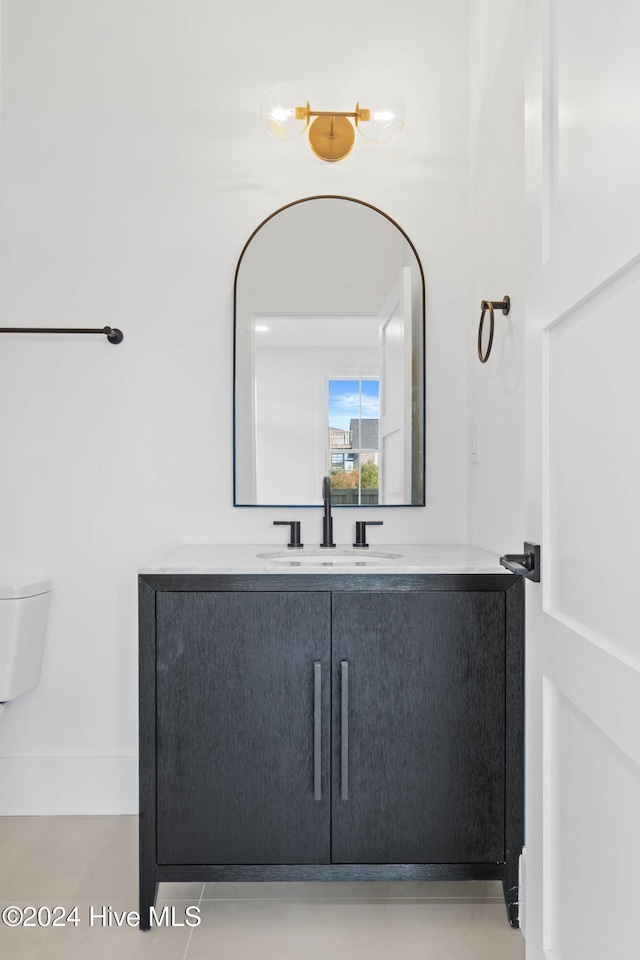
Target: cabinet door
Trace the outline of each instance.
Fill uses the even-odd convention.
[[[332,860],[345,863],[486,862],[504,860],[505,670],[505,609],[504,592],[428,592],[333,594],[333,773]]]
[[[157,595],[157,839],[159,863],[261,864],[330,862],[329,722],[330,698],[330,593],[168,593]]]

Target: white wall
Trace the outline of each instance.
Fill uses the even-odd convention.
[[[472,279],[469,309],[469,333],[466,348],[469,364],[469,423],[480,426],[480,462],[470,463],[470,438],[466,439],[469,477],[469,543],[500,553],[521,551],[524,538],[524,123],[524,12],[521,0],[472,0],[470,30],[469,246]],[[506,293],[512,300],[510,315],[496,313],[493,349],[486,364],[480,364],[476,353],[481,299],[502,299]],[[485,350],[488,331],[488,315],[485,319]]]
[[[0,346],[0,574],[49,574],[54,586],[41,687],[9,707],[0,723],[0,813],[130,812],[136,809],[137,706],[136,563],[187,541],[278,543],[283,533],[271,524],[283,511],[232,508],[232,284],[237,259],[248,236],[264,217],[292,199],[325,192],[353,196],[380,206],[409,233],[422,259],[427,279],[427,507],[381,510],[380,542],[467,540],[467,291],[466,286],[467,0],[400,0],[379,16],[365,0],[329,0],[324,4],[222,0],[2,0],[2,82],[1,313],[6,324],[118,325],[126,336],[120,347],[97,338],[3,337]],[[286,146],[268,138],[257,122],[259,105],[266,88],[283,78],[301,83],[316,107],[352,108],[363,88],[387,84],[399,91],[407,107],[406,129],[392,145],[376,149],[361,140],[342,164],[317,161],[303,139]],[[341,510],[334,523],[337,542],[351,542],[355,511]],[[310,542],[320,534],[320,510],[303,513],[303,537]]]

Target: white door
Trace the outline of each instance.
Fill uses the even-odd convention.
[[[411,503],[411,458],[412,444],[411,423],[412,377],[411,356],[412,345],[411,310],[411,268],[405,267],[400,272],[380,312],[380,345],[381,367],[380,406],[380,466],[379,471],[380,503],[387,505]]]
[[[523,863],[524,925],[528,960],[628,960],[640,956],[637,916],[640,905],[640,566],[636,557],[640,540],[640,211],[640,4],[633,0],[528,0],[526,113],[527,143],[527,537],[542,544],[542,584],[527,584],[527,685],[526,856]]]

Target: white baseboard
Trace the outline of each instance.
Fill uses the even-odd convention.
[[[519,861],[519,921],[521,931],[526,940],[526,846],[524,846]]]
[[[138,758],[134,756],[96,756],[92,757],[44,757],[0,758],[0,816],[41,815],[104,815],[133,814],[138,812]]]

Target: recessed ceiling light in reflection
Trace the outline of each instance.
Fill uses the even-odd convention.
[[[266,332],[270,331],[268,326],[260,325],[256,325],[254,328],[256,332]]]

